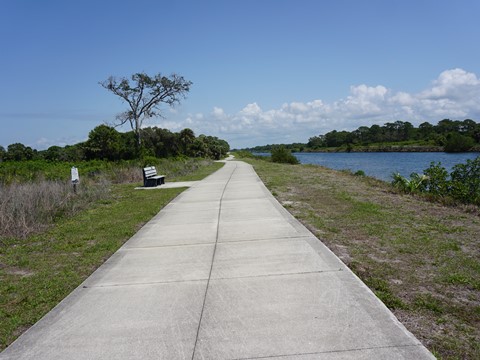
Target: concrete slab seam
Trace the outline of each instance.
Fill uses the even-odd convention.
[[[307,238],[309,238],[314,235],[300,235],[298,236],[292,236],[278,237],[264,238],[252,239],[244,240],[224,241],[218,241],[218,243],[223,244],[234,244],[239,243],[258,242],[266,242],[276,240],[280,240],[278,241],[285,240],[299,241],[303,241]]]
[[[213,245],[216,243],[212,242],[207,242],[209,243],[201,243],[187,244],[189,243],[181,244],[161,245],[140,246],[130,246],[127,248],[123,249],[121,249],[126,251],[134,249],[142,249],[161,248],[167,248],[174,247],[172,248],[179,247],[190,247],[208,245]]]
[[[229,277],[225,277],[215,278],[211,281],[228,280],[247,279],[254,278],[258,278],[279,277],[285,276],[302,275],[308,275],[317,274],[330,273],[341,272],[344,270],[342,269],[334,269],[330,270],[321,270],[319,271],[301,272],[282,273],[276,274],[252,275],[248,276]]]
[[[287,357],[298,356],[302,356],[317,355],[333,353],[344,353],[360,351],[381,349],[400,348],[406,348],[423,347],[423,344],[407,344],[403,345],[398,345],[384,346],[372,347],[358,348],[342,350],[332,350],[317,352],[300,353],[284,354],[280,354],[257,357],[239,358],[233,358],[229,360],[253,360],[266,359]]]
[[[203,279],[180,280],[164,281],[160,281],[136,283],[109,284],[105,285],[83,285],[82,288],[87,289],[99,288],[122,287],[132,286],[149,285],[156,285],[169,284],[182,283],[201,282],[208,281],[208,278],[201,278]],[[328,270],[307,272],[303,272],[281,273],[277,274],[255,275],[248,276],[228,277],[224,277],[209,279],[212,281],[245,279],[254,278],[280,277],[284,276],[303,275],[318,274],[325,273],[340,272],[344,269],[334,269]]]
[[[224,187],[220,200],[218,217],[217,226],[216,239],[214,247],[209,275],[205,289],[204,297],[201,311],[196,334],[195,341],[194,345],[191,359],[194,360],[196,350],[199,337],[200,330],[203,316],[207,297],[210,281],[213,270],[213,266],[215,258],[216,250],[219,238],[220,220],[222,205],[222,201],[225,191],[237,168],[237,164],[236,164],[230,175]]]
[[[102,288],[123,287],[137,286],[148,285],[156,285],[169,284],[182,283],[203,282],[207,281],[208,280],[206,277],[205,279],[201,279],[181,280],[163,281],[153,282],[146,282],[128,283],[118,284],[96,285],[89,285],[91,286],[85,285],[81,287],[85,289]]]

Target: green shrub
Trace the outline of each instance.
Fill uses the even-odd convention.
[[[451,179],[451,187],[450,191],[452,197],[464,203],[470,203],[480,205],[480,156],[473,160],[467,160],[466,164],[458,164],[453,167],[453,170],[450,175]]]
[[[153,166],[159,165],[158,164],[160,159],[153,156],[144,156],[142,159],[142,167]]]
[[[295,156],[291,154],[291,151],[287,149],[283,146],[279,146],[272,149],[271,154],[271,158],[272,162],[281,163],[295,164],[299,164],[298,160]]]
[[[420,191],[424,191],[428,178],[424,175],[420,175],[416,173],[412,173],[409,180],[398,173],[392,175],[393,177],[392,185],[401,190],[408,193],[412,193]]]
[[[258,155],[256,155],[249,151],[243,150],[239,150],[231,153],[238,159],[244,158],[248,158],[260,160],[265,160],[269,159],[269,157]]]
[[[449,175],[447,170],[443,167],[442,167],[440,162],[436,163],[431,161],[430,167],[424,170],[424,173],[427,177],[426,186],[425,190],[433,195],[440,196],[447,194],[449,190],[449,181],[448,179]]]
[[[255,156],[249,151],[241,150],[239,150],[232,153],[236,158],[254,158]]]
[[[467,136],[457,133],[448,133],[444,147],[445,152],[464,152],[470,150],[474,145],[474,141],[471,137]]]
[[[441,197],[444,198],[449,198],[462,203],[469,204],[480,205],[480,156],[473,160],[469,160],[464,164],[458,164],[454,166],[450,175],[445,168],[441,166],[441,163],[431,163],[430,167],[424,170],[424,175],[420,175],[415,173],[408,179],[397,173],[392,175],[393,178],[392,185],[401,190],[408,193],[417,192],[422,192],[427,193],[435,198]]]

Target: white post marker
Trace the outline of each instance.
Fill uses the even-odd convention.
[[[73,166],[71,169],[71,181],[73,185],[73,188],[75,194],[76,192],[76,186],[80,181],[78,170],[77,168]]]

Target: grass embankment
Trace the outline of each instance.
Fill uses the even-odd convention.
[[[57,304],[107,259],[146,222],[185,188],[144,191],[133,190],[139,183],[119,184],[110,187],[110,196],[99,200],[74,216],[60,218],[47,231],[23,238],[12,238],[0,237],[0,351]],[[200,180],[219,168],[224,164],[204,161],[201,165],[192,167],[190,171],[181,171],[174,181]]]
[[[396,193],[390,184],[370,178],[310,165],[287,165],[252,159],[246,159],[255,169],[266,185],[285,207],[301,221],[359,276],[395,314],[404,325],[413,333],[438,357],[448,359],[480,359],[480,218],[459,208],[445,207],[418,197]]]

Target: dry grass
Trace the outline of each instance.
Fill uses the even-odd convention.
[[[44,180],[41,174],[35,177],[37,180],[26,182],[11,181],[7,184],[0,180],[0,246],[4,238],[25,238],[32,234],[38,233],[50,227],[58,218],[71,216],[88,207],[97,201],[109,198],[111,188],[110,183],[117,184],[139,184],[143,182],[142,167],[137,164],[120,165],[112,163],[103,170],[98,170],[81,176],[82,181],[77,187],[77,193],[73,194],[73,188],[69,181]],[[173,181],[187,177],[191,174],[199,175],[206,171],[212,171],[218,167],[212,160],[191,158],[183,159],[154,159],[159,173],[165,174],[168,181]]]
[[[186,158],[177,160],[167,159],[154,159],[153,163],[145,163],[145,165],[155,164],[158,173],[166,176],[167,181],[178,181],[178,179],[193,173],[195,173],[200,169],[204,169],[214,163],[211,159],[191,158]],[[112,183],[117,184],[136,183],[143,182],[142,167],[134,164],[127,166],[113,166],[108,172],[108,178]]]
[[[71,216],[96,201],[108,197],[109,191],[108,184],[104,181],[80,183],[77,187],[77,193],[74,194],[72,185],[65,182],[43,180],[29,183],[15,183],[8,185],[0,185],[0,238],[14,237],[24,238],[33,233],[37,233],[47,228],[58,218],[64,216]]]
[[[353,270],[424,344],[440,358],[453,359],[480,359],[480,218],[475,214],[466,212],[464,208],[447,207],[427,201],[423,198],[395,193],[389,184],[374,179],[307,165],[297,166],[274,164],[263,161],[248,160],[275,196],[283,203],[286,208],[313,232]]]

